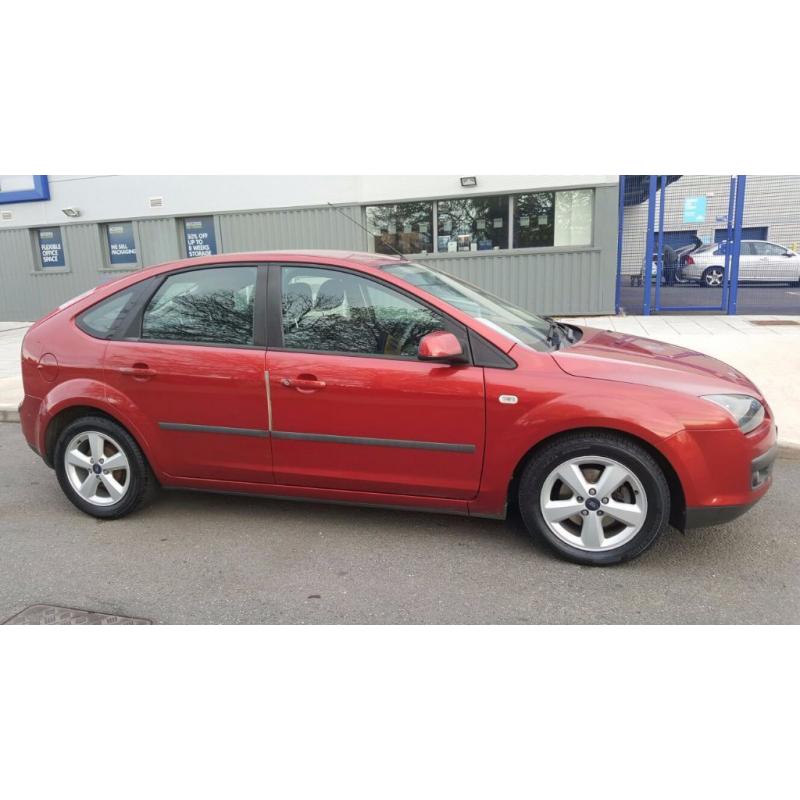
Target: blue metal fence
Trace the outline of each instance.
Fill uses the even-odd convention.
[[[800,314],[800,176],[621,176],[620,185],[618,245],[617,312],[629,314],[688,313],[738,314],[743,313]]]

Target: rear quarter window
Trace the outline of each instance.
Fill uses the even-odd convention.
[[[135,296],[138,292],[137,287],[132,287],[115,294],[88,309],[77,318],[76,323],[81,330],[95,338],[106,339],[112,335],[122,320],[123,314],[129,307]]]

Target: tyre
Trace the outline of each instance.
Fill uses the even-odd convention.
[[[723,281],[724,271],[722,267],[712,266],[703,271],[702,278],[702,282],[704,286],[711,288],[721,288]]]
[[[70,501],[83,512],[98,518],[113,519],[122,517],[132,512],[152,497],[157,488],[157,483],[138,444],[123,427],[108,418],[97,416],[87,416],[79,419],[68,425],[59,436],[55,446],[54,463],[59,484]]]
[[[587,565],[608,565],[633,559],[652,546],[667,526],[670,513],[670,493],[664,473],[658,464],[646,450],[623,435],[603,431],[594,433],[565,434],[535,453],[524,469],[519,484],[519,508],[526,527],[531,534],[542,538],[561,555],[574,562]]]

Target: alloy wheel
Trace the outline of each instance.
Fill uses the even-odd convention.
[[[621,546],[635,537],[643,527],[647,516],[647,497],[641,481],[630,469],[614,459],[598,456],[583,456],[564,461],[550,473],[544,482],[540,496],[540,508],[545,524],[554,535],[567,544],[582,550],[594,552],[606,551]]]
[[[64,466],[67,477],[72,488],[82,499],[96,506],[108,506],[116,504],[123,499],[129,488],[131,480],[131,471],[128,458],[119,443],[108,434],[90,430],[81,432],[72,438],[64,453]]]
[[[705,275],[705,281],[708,287],[718,287],[722,285],[723,273],[721,269],[709,269]]]

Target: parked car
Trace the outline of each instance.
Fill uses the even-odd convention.
[[[664,244],[662,254],[663,262],[661,280],[662,285],[673,285],[677,283],[685,283],[689,282],[683,275],[682,267],[687,261],[688,255],[703,243],[699,238],[695,242],[676,249]],[[651,284],[657,282],[658,270],[658,252],[653,252],[651,259],[650,275]],[[639,275],[634,274],[630,275],[630,286],[642,286],[645,269],[643,264],[647,261],[645,256]]]
[[[780,245],[760,240],[742,240],[741,245],[739,267],[739,280],[743,282],[779,282],[800,285],[800,255]],[[725,253],[728,248],[727,242],[707,244],[693,251],[686,259],[681,271],[684,278],[700,283],[708,287],[722,287],[725,271]]]
[[[503,519],[510,506],[518,506],[527,529],[570,560],[586,564],[608,564],[637,557],[655,542],[669,522],[681,529],[724,522],[741,514],[768,492],[776,449],[776,425],[763,395],[743,374],[712,358],[657,341],[544,319],[427,266],[377,254],[299,251],[211,256],[165,264],[122,277],[71,300],[29,328],[22,347],[23,400],[20,413],[24,438],[55,472],[66,497],[80,510],[97,518],[118,518],[135,510],[160,486],[445,512]]]

